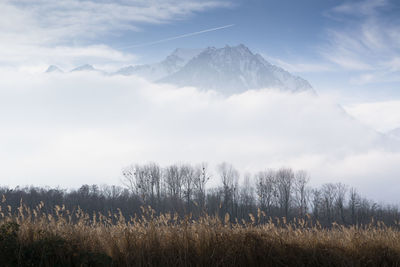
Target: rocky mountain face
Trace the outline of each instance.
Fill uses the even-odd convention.
[[[62,73],[63,71],[61,69],[54,65],[50,65],[46,71],[46,73]]]
[[[139,76],[151,81],[156,81],[174,73],[178,71],[184,67],[187,63],[189,61],[203,51],[200,49],[176,49],[174,52],[161,62],[153,64],[149,64],[125,67],[117,71],[115,74],[126,75],[134,75]]]
[[[233,47],[227,46],[223,48],[219,48],[209,47],[192,59],[178,71],[159,80],[159,82],[174,84],[178,86],[192,86],[204,89],[212,89],[226,94],[239,93],[250,89],[273,88],[293,92],[309,90],[313,90],[310,84],[305,80],[299,77],[295,76],[284,70],[267,62],[261,55],[252,53],[248,48],[243,45]]]
[[[71,70],[71,72],[82,71],[96,71],[96,70],[92,65],[86,64],[75,68]]]

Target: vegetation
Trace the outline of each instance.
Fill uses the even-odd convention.
[[[22,188],[0,188],[0,198],[3,194],[14,211],[19,207],[21,199],[29,208],[33,209],[43,201],[46,214],[54,215],[53,207],[57,205],[73,212],[79,208],[84,212],[90,214],[96,213],[113,214],[121,212],[124,217],[141,216],[141,206],[151,206],[157,214],[176,213],[182,218],[190,214],[195,218],[206,215],[212,216],[217,215],[222,218],[228,213],[232,222],[244,220],[250,220],[249,213],[256,214],[258,209],[268,214],[263,223],[274,217],[280,218],[285,217],[289,223],[296,219],[305,219],[306,214],[310,214],[310,220],[317,221],[324,227],[330,227],[334,222],[347,226],[368,224],[372,219],[383,222],[387,225],[394,225],[396,221],[400,220],[400,214],[396,206],[380,204],[362,197],[356,190],[340,183],[326,183],[315,189],[309,186],[309,175],[304,171],[294,171],[289,168],[261,171],[253,175],[247,174],[241,175],[232,165],[225,163],[219,165],[215,173],[211,173],[206,164],[196,166],[185,164],[176,164],[162,168],[154,163],[142,165],[133,165],[123,169],[123,181],[124,187],[114,186],[83,185],[77,190],[69,190],[32,187]],[[220,186],[210,187],[209,180],[220,181]]]
[[[265,215],[260,209],[256,215],[250,214],[250,221],[231,223],[228,213],[223,220],[218,217],[205,215],[195,220],[189,216],[181,218],[176,214],[164,214],[156,216],[154,210],[149,208],[143,209],[143,216],[128,219],[120,214],[88,214],[78,210],[72,213],[63,207],[55,206],[55,216],[43,212],[44,208],[43,203],[33,210],[22,204],[16,214],[9,208],[1,213],[2,220],[0,228],[0,265],[5,266],[398,266],[400,262],[400,229],[398,224],[389,227],[381,223],[372,221],[369,225],[347,227],[333,224],[331,228],[323,228],[309,220],[297,219],[290,223],[284,219],[262,223]]]
[[[397,207],[380,205],[362,197],[353,189],[341,184],[325,184],[318,188],[311,188],[308,184],[309,179],[307,173],[286,168],[262,171],[253,176],[245,174],[239,186],[240,173],[232,166],[225,163],[218,166],[216,177],[220,180],[221,186],[212,188],[206,186],[211,176],[205,164],[196,166],[186,165],[172,165],[165,168],[152,164],[130,166],[123,171],[125,187],[85,185],[77,190],[69,190],[42,188],[0,188],[0,266],[246,266],[400,266],[400,217]]]

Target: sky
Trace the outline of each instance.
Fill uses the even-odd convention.
[[[17,67],[43,67],[53,64],[69,67],[79,64],[88,63],[113,67],[130,64],[158,62],[177,47],[200,48],[211,46],[221,47],[225,45],[245,44],[253,51],[263,55],[272,62],[304,77],[320,90],[332,92],[342,90],[345,95],[343,101],[351,101],[355,98],[387,100],[398,95],[399,50],[400,2],[392,0],[337,1],[307,0],[303,1],[225,0],[203,1],[178,1],[174,0],[156,1],[127,0],[123,1],[90,1],[64,0],[55,2],[50,0],[30,1],[2,1],[3,16],[0,22],[1,31],[2,65]],[[233,27],[151,45],[142,45],[167,38],[233,24]]]
[[[400,171],[397,144],[387,144],[382,135],[400,126],[400,3],[394,0],[334,1],[306,0],[302,1],[228,0],[151,0],[87,1],[71,0],[5,0],[0,3],[0,112],[0,159],[2,163],[0,174],[10,185],[25,184],[59,186],[78,186],[83,183],[120,183],[120,169],[131,163],[151,160],[166,164],[188,160],[192,162],[209,161],[213,163],[229,161],[240,169],[248,171],[270,167],[291,166],[309,171],[315,183],[342,182],[355,186],[375,199],[399,203],[397,181]],[[105,70],[115,70],[123,66],[156,62],[162,60],[176,48],[222,47],[242,43],[271,62],[309,81],[319,96],[293,95],[272,91],[248,92],[226,98],[214,92],[204,92],[195,88],[177,88],[152,84],[137,78],[105,77],[91,73],[48,76],[43,73],[52,63],[66,70],[88,63]],[[342,117],[343,109],[349,116]]]

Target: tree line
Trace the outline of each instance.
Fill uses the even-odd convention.
[[[141,207],[149,206],[157,213],[175,213],[182,217],[188,214],[197,217],[207,214],[224,217],[228,214],[231,221],[249,221],[251,214],[262,213],[264,220],[277,220],[284,217],[286,221],[301,218],[319,222],[323,227],[330,227],[334,222],[345,225],[364,225],[370,223],[372,219],[391,225],[395,224],[400,218],[398,207],[394,205],[381,205],[360,195],[355,188],[351,188],[341,183],[327,183],[317,188],[312,188],[309,184],[310,178],[306,171],[301,170],[297,171],[290,168],[270,169],[253,174],[247,173],[243,175],[229,163],[220,163],[213,174],[205,163],[196,165],[186,164],[175,164],[163,167],[155,163],[135,164],[122,169],[122,186],[96,185],[84,185],[75,190],[30,187],[10,189],[6,187],[0,188],[0,195],[4,198],[0,205],[3,211],[8,209],[15,210],[23,203],[33,209],[39,204],[43,206],[43,212],[53,214],[55,205],[62,206],[71,211],[80,209],[89,214],[100,212],[104,214],[113,214],[121,212],[126,217],[143,214]],[[219,186],[209,186],[211,179],[219,181]]]

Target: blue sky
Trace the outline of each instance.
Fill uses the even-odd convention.
[[[323,13],[333,7],[328,1],[302,1],[302,5],[293,6],[293,1],[233,1],[226,7],[216,8],[190,16],[185,19],[159,25],[143,25],[143,32],[122,32],[121,35],[111,41],[115,47],[122,47],[129,44],[139,44],[182,34],[225,25],[234,24],[232,28],[176,40],[156,45],[140,48],[129,49],[130,52],[140,54],[144,61],[158,60],[177,47],[199,47],[214,46],[219,47],[227,45],[245,44],[255,51],[278,58],[289,57],[296,59],[304,58],[310,60],[314,59],[316,45],[324,41],[324,29],[331,23]],[[327,2],[322,6],[321,2]]]
[[[177,21],[163,25],[150,25],[144,26],[144,31],[137,33],[125,33],[117,39],[118,45],[125,43],[143,43],[154,40],[214,27],[231,24],[235,24],[235,27],[219,32],[211,33],[173,41],[142,50],[146,56],[152,56],[151,52],[161,53],[157,50],[163,51],[160,57],[174,48],[182,46],[188,47],[221,46],[228,44],[244,43],[253,49],[276,55],[282,54],[297,54],[301,52],[311,53],[310,49],[322,36],[323,24],[327,22],[323,15],[324,9],[328,6],[318,7],[314,3],[322,1],[307,1],[315,7],[311,8],[308,4],[293,8],[293,4],[288,1],[233,1],[230,7],[214,9],[194,15],[182,21]],[[134,53],[140,49],[131,49]]]

